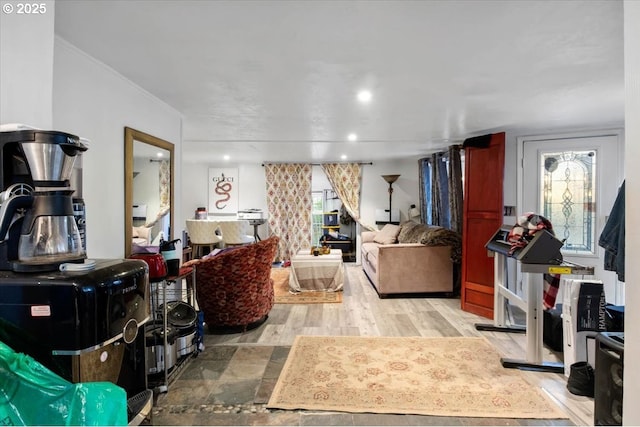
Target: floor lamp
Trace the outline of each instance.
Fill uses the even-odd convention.
[[[392,221],[392,195],[393,191],[392,184],[401,176],[399,175],[382,175],[382,177],[389,185],[388,191],[389,197],[389,223],[393,222]]]

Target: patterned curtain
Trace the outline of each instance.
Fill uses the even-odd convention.
[[[270,233],[280,238],[276,260],[289,260],[301,249],[309,247],[311,238],[312,189],[311,185],[312,175],[312,168],[311,164],[289,163],[287,164],[265,164],[267,202]]]
[[[162,211],[168,209],[170,202],[170,161],[166,160],[162,160],[159,164],[159,173],[160,195],[159,199],[160,203],[160,210]]]
[[[448,181],[449,195],[450,229],[462,234],[463,200],[463,176],[461,164],[461,145],[453,145],[448,148],[449,166],[449,177]]]
[[[156,225],[160,219],[169,213],[170,209],[170,161],[166,160],[159,160],[159,210],[157,216],[145,224],[145,227],[152,227]]]
[[[361,165],[357,163],[327,163],[321,165],[333,189],[337,194],[348,213],[354,220],[362,225],[365,229],[374,230],[378,228],[369,225],[363,224],[359,215],[361,180]]]

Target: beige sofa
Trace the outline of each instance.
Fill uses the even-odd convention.
[[[361,234],[361,256],[363,270],[381,297],[393,294],[424,293],[435,293],[453,296],[459,292],[459,266],[461,250],[460,246],[461,240],[458,233],[438,227],[431,227],[408,221],[399,226],[387,224],[379,231],[366,231]]]

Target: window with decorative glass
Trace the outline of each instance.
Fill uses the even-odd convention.
[[[551,221],[556,237],[565,241],[562,252],[567,254],[584,255],[590,255],[595,254],[595,245],[596,223],[595,218],[596,208],[595,204],[596,190],[596,151],[592,150],[582,151],[545,152],[540,155],[540,180],[542,214]]]

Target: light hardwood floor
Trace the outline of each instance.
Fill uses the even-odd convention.
[[[380,299],[359,265],[348,263],[345,267],[344,297],[342,304],[316,304],[298,305],[276,304],[270,313],[267,322],[257,329],[243,334],[221,335],[207,335],[207,345],[252,345],[291,346],[296,335],[392,336],[422,336],[427,337],[450,336],[485,336],[505,358],[525,359],[527,337],[523,334],[479,331],[475,329],[475,323],[490,323],[489,319],[461,311],[459,298],[392,298]],[[529,382],[542,388],[564,410],[571,421],[577,425],[593,425],[593,399],[571,394],[566,388],[566,377],[562,374],[522,371]],[[558,361],[558,356],[545,349],[544,361]]]

